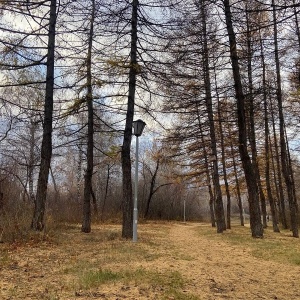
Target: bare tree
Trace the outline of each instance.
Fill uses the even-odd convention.
[[[52,154],[52,131],[53,109],[54,76],[55,41],[55,34],[57,14],[57,0],[50,0],[49,14],[48,47],[46,67],[47,67],[46,74],[46,84],[45,95],[44,110],[43,135],[41,149],[41,161],[36,196],[34,213],[31,226],[35,230],[43,230],[45,225],[44,221],[45,205],[47,194],[47,186]]]
[[[248,190],[250,217],[250,224],[253,237],[263,237],[263,229],[261,221],[261,214],[259,204],[259,193],[254,169],[247,148],[247,139],[248,135],[246,126],[245,107],[245,98],[242,86],[239,63],[239,58],[237,52],[237,45],[232,20],[231,9],[229,0],[224,0],[223,3],[225,11],[226,25],[228,34],[230,50],[230,55],[234,80],[234,84],[236,96],[239,134],[239,151],[244,170]]]
[[[131,28],[131,41],[130,56],[129,79],[129,85],[127,105],[126,120],[121,156],[122,160],[123,184],[123,216],[122,237],[127,238],[131,238],[133,233],[133,212],[132,189],[131,164],[130,150],[131,144],[132,134],[132,130],[134,111],[135,98],[136,86],[136,78],[138,70],[137,57],[137,45],[138,39],[137,30],[138,14],[138,10],[139,0],[133,0],[132,5]]]
[[[92,54],[94,34],[95,8],[95,0],[91,0],[91,8],[90,25],[88,39],[88,49],[86,61],[86,85],[87,91],[86,96],[86,100],[88,112],[87,147],[87,164],[86,171],[84,179],[84,190],[83,213],[82,232],[87,233],[91,231],[91,210],[90,206],[91,200],[91,196],[93,195],[92,182],[94,162],[94,153],[93,155],[94,147],[94,121],[93,98],[92,75]]]
[[[292,168],[289,162],[287,150],[288,146],[285,136],[285,125],[283,112],[282,101],[281,76],[279,58],[277,28],[276,9],[274,0],[272,0],[273,13],[274,35],[275,60],[276,70],[276,80],[277,86],[276,90],[278,106],[279,121],[280,137],[281,164],[283,175],[287,189],[291,220],[291,226],[293,237],[299,237],[298,228],[298,217],[297,206],[295,196],[293,192],[293,187],[294,183],[292,179]]]

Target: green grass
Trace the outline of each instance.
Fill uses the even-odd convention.
[[[81,288],[88,289],[93,288],[105,283],[110,282],[121,281],[125,284],[129,284],[133,283],[136,284],[147,283],[153,286],[167,287],[172,289],[176,289],[183,288],[184,284],[184,280],[179,272],[170,272],[160,273],[147,270],[143,268],[139,268],[133,271],[127,270],[123,270],[116,272],[109,270],[87,270],[82,273],[79,278],[79,283]]]
[[[80,288],[87,289],[93,288],[105,283],[110,282],[116,281],[122,279],[122,274],[117,272],[113,272],[109,270],[103,270],[99,269],[101,270],[90,270],[83,273],[79,278],[79,282]]]
[[[130,286],[130,285],[139,286],[140,288],[158,290],[162,294],[161,299],[170,299],[170,298],[178,300],[197,300],[198,298],[193,295],[182,291],[186,282],[178,271],[168,271],[161,273],[147,270],[143,268],[139,268],[133,271],[129,270],[114,271],[108,270],[89,270],[82,273],[79,277],[78,288],[86,290],[96,289],[101,285],[110,283],[119,282],[125,285]]]
[[[153,261],[159,258],[163,254],[153,251],[153,248],[148,245],[141,242],[137,244],[132,243],[131,241],[117,240],[113,240],[106,243],[95,243],[94,249],[96,260],[92,257],[83,259],[72,255],[74,249],[70,248],[68,250],[70,258],[69,264],[64,268],[63,273],[66,274],[75,274],[83,270],[95,268],[102,268],[113,263],[122,265],[125,261],[129,264],[138,261],[144,261],[148,262]]]
[[[108,228],[105,233],[101,233],[101,237],[91,235],[80,237],[85,243],[92,244],[91,247],[95,248],[95,254],[96,260],[92,259],[82,258],[78,256],[72,256],[71,248],[68,249],[71,258],[68,264],[63,270],[63,274],[71,276],[73,284],[69,288],[86,293],[93,293],[99,289],[102,285],[108,285],[117,283],[126,286],[134,286],[146,294],[150,290],[154,293],[158,293],[160,299],[197,300],[196,296],[183,291],[186,281],[179,272],[171,270],[167,270],[163,272],[143,268],[131,269],[127,266],[134,266],[138,262],[146,262],[153,261],[166,254],[159,251],[160,248],[164,249],[166,245],[161,244],[169,230],[164,228],[157,232],[150,226],[139,238],[139,243],[132,243],[132,241],[126,241],[121,239],[113,233],[111,235]],[[187,255],[186,260],[192,260]]]
[[[213,228],[201,228],[198,233],[208,236],[212,239],[223,241],[242,248],[248,248],[251,252],[253,256],[260,259],[278,262],[286,264],[296,265],[300,265],[300,239],[292,238],[290,232],[286,230],[282,230],[281,233],[274,233],[271,228],[264,229],[264,238],[260,239],[251,238],[250,228],[234,225],[231,230],[227,230],[222,234],[216,234],[216,230]]]

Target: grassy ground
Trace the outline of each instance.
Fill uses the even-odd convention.
[[[222,234],[216,234],[214,229],[206,224],[150,223],[139,225],[138,243],[123,240],[120,235],[120,225],[107,225],[95,226],[91,234],[81,234],[79,225],[65,226],[47,235],[37,236],[26,242],[0,245],[0,299],[37,299],[41,300],[100,299],[173,299],[179,300],[216,299],[300,299],[300,295],[295,287],[300,283],[298,279],[300,259],[300,244],[298,239],[291,238],[289,231],[278,234],[266,230],[264,239],[251,239],[249,228],[236,227]],[[277,282],[281,282],[281,288],[274,292]],[[284,275],[286,281],[281,281]]]
[[[210,239],[226,241],[228,243],[243,248],[248,247],[254,257],[266,260],[293,265],[300,265],[300,246],[299,239],[291,238],[291,231],[281,229],[281,233],[273,233],[271,226],[264,230],[264,239],[253,239],[250,234],[248,227],[244,227],[234,224],[231,230],[226,230],[222,235],[216,235],[209,227],[204,231],[202,227],[200,233],[198,234],[205,235]]]

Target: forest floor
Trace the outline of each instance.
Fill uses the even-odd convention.
[[[147,223],[138,225],[138,243],[120,239],[120,225],[94,225],[90,234],[80,233],[80,225],[64,226],[58,235],[44,237],[44,241],[37,242],[34,238],[28,243],[0,244],[0,299],[76,300],[95,299],[156,299],[174,299],[178,300],[217,299],[300,299],[300,240],[291,238],[289,232],[274,234],[269,228],[264,239],[252,239],[249,228],[237,226],[223,234],[216,234],[214,229],[207,224],[193,223]]]

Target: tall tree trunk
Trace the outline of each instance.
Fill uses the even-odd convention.
[[[230,55],[232,66],[234,80],[234,84],[237,102],[238,127],[239,129],[239,151],[244,170],[247,185],[248,193],[250,216],[250,223],[252,235],[254,237],[263,237],[263,227],[261,221],[261,215],[259,203],[259,198],[257,185],[257,181],[255,175],[254,168],[251,162],[247,147],[247,134],[245,112],[245,97],[243,92],[238,58],[236,46],[236,40],[232,22],[230,5],[229,0],[224,0],[223,2],[225,10],[226,23],[230,47]]]
[[[138,39],[137,32],[138,10],[139,0],[133,0],[131,6],[132,4],[131,31],[131,46],[130,59],[129,82],[129,87],[125,127],[124,134],[121,156],[122,163],[123,183],[122,181],[123,189],[123,212],[122,235],[123,238],[132,238],[133,232],[133,208],[132,187],[130,147],[131,147],[132,131],[133,120],[134,112],[135,94],[136,88],[137,64],[137,41]]]
[[[285,129],[285,136],[287,148],[287,158],[288,164],[290,168],[290,179],[292,183],[292,188],[296,209],[297,215],[298,213],[298,205],[296,193],[295,182],[294,177],[294,173],[292,169],[292,160],[290,155],[290,151],[288,141],[286,129],[286,126]],[[298,219],[298,216],[297,217]]]
[[[54,78],[55,37],[56,17],[57,19],[56,10],[56,0],[50,0],[49,32],[48,30],[48,43],[46,79],[46,85],[44,109],[43,135],[41,149],[41,160],[37,188],[34,211],[31,227],[33,229],[39,231],[43,230],[45,225],[44,220],[45,206],[47,195],[48,179],[52,155],[52,131],[53,109]]]
[[[237,168],[235,158],[235,152],[233,148],[233,144],[232,139],[230,139],[230,143],[231,153],[233,164],[233,168],[235,180],[236,187],[237,193],[237,199],[239,210],[240,222],[241,226],[244,226],[244,216],[243,205],[241,195],[239,180],[237,172]]]
[[[249,93],[248,97],[249,103],[249,140],[251,148],[252,160],[253,169],[255,173],[255,175],[257,182],[259,193],[261,204],[261,209],[264,229],[267,227],[267,220],[266,201],[265,196],[263,192],[261,181],[259,168],[257,158],[256,136],[255,129],[255,124],[254,117],[255,119],[254,99],[254,95],[253,90],[254,92],[252,73],[253,73],[252,62],[253,55],[252,36],[252,29],[250,24],[249,15],[248,11],[246,15],[247,23],[247,63],[248,83]],[[248,10],[246,4],[246,12]]]
[[[272,218],[273,231],[276,232],[280,232],[277,219],[275,202],[273,196],[270,181],[270,155],[269,136],[270,132],[269,131],[269,126],[268,122],[269,122],[268,116],[267,103],[267,98],[268,97],[264,96],[264,101],[265,121],[265,164],[266,164],[265,168],[266,186],[268,198],[270,205],[271,212]]]
[[[201,122],[199,110],[197,105],[197,119],[198,121],[200,134],[202,146],[203,147],[204,163],[206,178],[209,194],[210,199],[209,197],[210,218],[212,227],[216,227],[215,210],[215,196],[213,192],[211,181],[210,161],[209,163],[208,159],[208,154],[206,148],[205,140],[204,139],[203,126]]]
[[[55,201],[59,203],[60,201],[60,195],[59,190],[57,185],[56,180],[54,176],[53,170],[52,169],[50,165],[50,174],[54,189],[55,193]]]
[[[225,153],[224,136],[222,122],[221,110],[219,98],[218,99],[218,117],[220,137],[221,149],[221,158],[223,171],[223,175],[226,193],[227,201],[227,211],[226,215],[227,215],[226,219],[226,223],[227,229],[231,229],[231,196],[230,194],[228,180],[227,175],[226,160]]]
[[[35,136],[37,127],[37,123],[33,120],[31,120],[30,125],[30,146],[29,153],[28,172],[28,178],[29,192],[30,200],[33,202],[31,203],[35,203],[35,197],[33,181],[34,174],[35,154]]]
[[[229,138],[230,149],[230,153],[232,158],[232,162],[234,175],[235,181],[236,190],[237,200],[239,210],[240,222],[241,226],[244,226],[244,213],[242,200],[240,186],[239,179],[238,170],[235,157],[235,153],[233,143],[231,127],[231,123],[230,125],[228,121],[227,123],[227,127]],[[228,120],[228,117],[225,118]]]
[[[293,7],[295,19],[296,31],[297,38],[298,44],[298,54],[300,51],[300,30],[299,26],[298,13],[299,13],[297,9],[296,3],[295,2],[297,1],[293,0],[294,9]]]
[[[267,101],[267,92],[266,73],[266,69],[264,52],[263,41],[260,34],[260,45],[261,55],[262,73],[263,95],[264,110],[265,132],[265,175],[267,195],[270,205],[271,212],[272,218],[273,232],[280,232],[278,225],[278,221],[277,218],[275,201],[273,195],[271,186],[270,163],[270,144],[269,142],[270,138],[269,119],[269,115]]]
[[[94,140],[93,136],[94,132],[93,107],[93,100],[92,77],[92,69],[91,71],[92,63],[92,52],[94,32],[95,8],[95,0],[91,0],[92,8],[91,14],[89,34],[88,45],[88,50],[86,62],[87,71],[86,73],[87,83],[86,81],[87,91],[86,100],[88,112],[87,147],[87,165],[85,174],[84,179],[84,188],[83,211],[83,217],[81,231],[87,233],[91,232],[91,205],[92,187],[93,165],[93,154]]]
[[[218,106],[218,119],[220,136],[221,152],[221,158],[223,171],[223,175],[226,193],[227,201],[227,211],[226,216],[227,214],[226,223],[227,229],[231,229],[231,195],[230,195],[227,172],[226,163],[225,149],[224,138],[223,128],[222,121],[221,108],[216,77],[216,71],[215,73],[215,78],[216,90],[215,90]]]
[[[82,145],[80,142],[78,145],[78,159],[77,172],[76,176],[77,192],[77,200],[79,204],[82,200],[81,199],[81,186],[82,168],[82,155],[83,157],[82,149]]]
[[[278,48],[277,19],[276,17],[275,2],[276,1],[272,0],[273,13],[274,37],[275,58],[276,72],[276,76],[277,88],[276,90],[278,106],[279,121],[280,141],[281,163],[283,175],[285,182],[287,190],[291,222],[291,228],[293,236],[299,238],[298,227],[298,216],[296,204],[296,200],[294,196],[293,190],[292,171],[287,155],[287,145],[285,137],[284,126],[284,120],[282,102],[281,78],[279,58]]]
[[[156,167],[154,173],[151,172],[151,180],[149,194],[147,199],[146,206],[144,214],[144,218],[147,218],[149,211],[151,200],[153,196],[155,193],[155,185],[156,179],[160,164],[160,158],[158,158],[156,162]]]
[[[215,189],[216,194],[215,203],[215,212],[217,227],[217,232],[222,233],[226,228],[222,195],[219,176],[217,148],[214,119],[212,103],[211,86],[209,70],[209,64],[208,55],[209,57],[207,41],[206,18],[207,15],[206,10],[205,0],[203,0],[201,4],[202,35],[203,39],[203,67],[205,91],[205,98],[207,111],[209,122],[210,135],[211,143],[211,151],[213,158],[213,182]]]
[[[277,140],[277,135],[275,125],[275,120],[273,107],[272,103],[272,99],[270,99],[270,104],[272,123],[272,128],[274,140],[275,156],[276,163],[276,167],[277,171],[273,165],[274,175],[274,179],[276,187],[276,190],[278,195],[279,203],[280,219],[282,223],[284,229],[288,228],[286,216],[285,199],[283,189],[282,174],[280,161],[278,141]],[[272,155],[272,161],[274,166],[274,155]],[[278,185],[275,177],[277,172],[278,184]]]
[[[108,195],[108,191],[110,179],[110,171],[111,167],[108,163],[107,165],[107,175],[106,180],[105,191],[103,201],[101,212],[101,221],[104,221],[104,212],[105,208]]]

